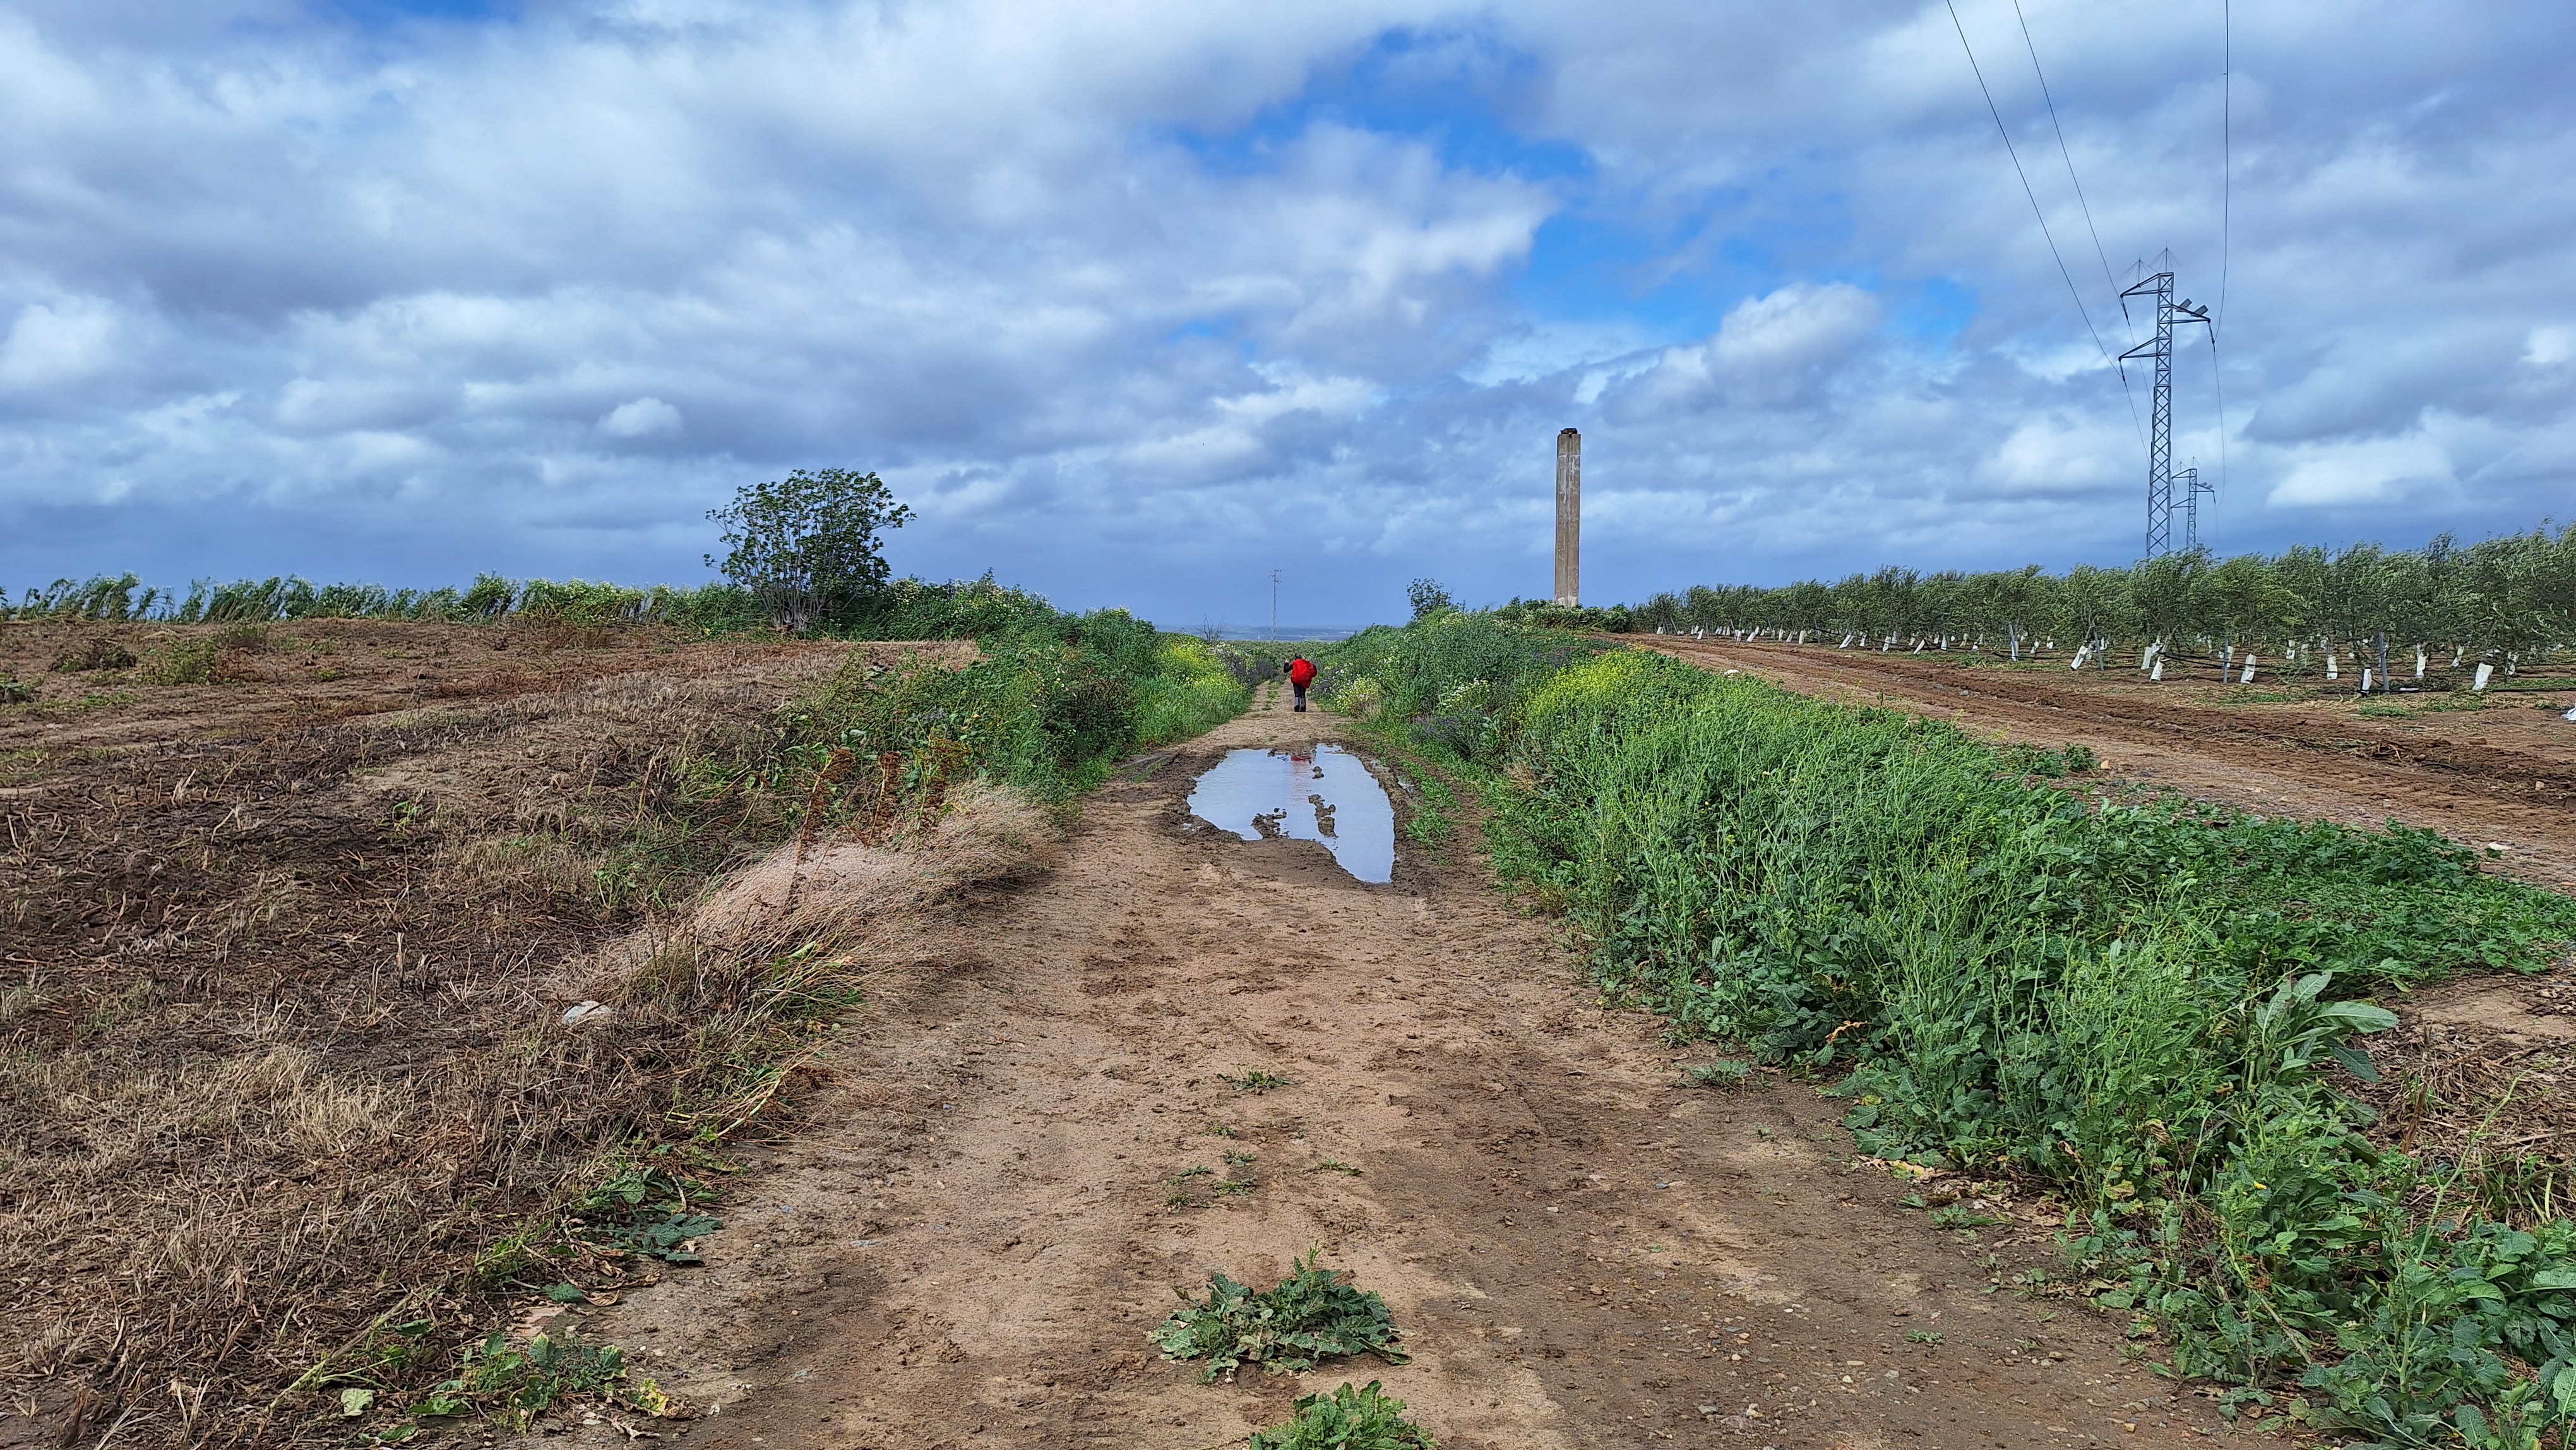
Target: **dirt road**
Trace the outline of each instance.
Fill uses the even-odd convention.
[[[1514,914],[1471,860],[1439,860],[1407,843],[1391,886],[1360,886],[1314,845],[1193,830],[1184,802],[1191,778],[1224,751],[1336,739],[1338,721],[1268,706],[1218,730],[1157,770],[1098,795],[1047,868],[919,928],[871,982],[870,1003],[806,1121],[736,1179],[707,1263],[587,1316],[706,1414],[658,1429],[692,1446],[845,1450],[1122,1444],[1145,1450],[1202,1450],[1284,1419],[1297,1392],[1380,1377],[1451,1450],[1610,1446],[1971,1447],[2185,1443],[2218,1427],[2208,1403],[2121,1362],[2118,1328],[2075,1303],[1990,1286],[2040,1253],[2027,1230],[1943,1231],[1895,1202],[1908,1188],[1851,1158],[1832,1103],[1775,1078],[1732,1092],[1684,1089],[1653,1019],[1599,1006],[1544,922]],[[1314,1246],[1390,1300],[1414,1357],[1212,1385],[1154,1356],[1145,1333],[1213,1269],[1267,1284]],[[626,1444],[606,1423],[563,1427],[577,1443]],[[1255,1069],[1290,1083],[1256,1094],[1226,1081]]]
[[[1979,657],[1925,656],[1780,644],[1631,636],[1629,640],[1711,669],[1755,673],[1805,694],[1913,708],[1976,732],[2050,745],[2083,744],[2100,756],[2107,774],[2260,813],[2375,827],[2392,818],[2479,846],[2495,843],[2507,848],[2494,868],[2556,891],[2576,890],[2576,726],[2560,718],[2567,695],[2498,697],[2471,711],[2471,697],[2414,696],[2418,707],[2364,701],[2348,694],[2302,700],[2232,688],[2206,678],[2149,684],[2129,669],[2077,675],[2063,666],[2009,668]]]

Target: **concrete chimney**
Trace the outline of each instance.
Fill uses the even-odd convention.
[[[1580,467],[1581,463],[1581,439],[1577,430],[1568,426],[1558,434],[1556,456],[1556,517],[1554,585],[1555,603],[1566,606],[1579,606]]]

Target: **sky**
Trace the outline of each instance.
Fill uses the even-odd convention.
[[[1584,599],[1867,570],[2127,564],[2141,553],[2149,371],[2112,364],[2153,319],[2116,294],[2161,254],[2216,325],[2178,332],[2173,452],[2217,484],[2201,533],[2220,552],[2505,532],[2564,517],[2576,446],[2576,9],[2554,0],[2272,0],[1954,0],[1665,1],[1399,0],[827,3],[823,0],[0,0],[0,586],[131,570],[158,584],[273,574],[426,586],[502,574],[697,583],[732,490],[807,466],[877,470],[920,517],[887,545],[897,572],[1021,583],[1072,609],[1124,605],[1170,628],[1266,623],[1275,568],[1282,617],[1321,626],[1401,618],[1407,581],[1432,576],[1469,605],[1549,591],[1554,436],[1584,434]]]

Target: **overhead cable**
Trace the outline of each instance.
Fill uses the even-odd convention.
[[[2120,289],[2108,265],[2107,257],[2089,210],[2089,204],[2082,190],[2061,123],[2032,38],[2018,0],[2013,0],[2013,6],[2052,124],[2064,163],[2094,246],[2108,288],[2115,293]],[[2123,368],[2117,369],[2128,405],[2133,417],[2133,426],[2139,428],[2143,442],[2143,424],[2138,416],[2136,401]],[[2128,340],[2134,343],[2136,339],[2132,329]],[[1954,24],[1957,16],[1953,8]],[[2127,319],[2125,307],[2122,315]]]
[[[2063,160],[2094,246],[2107,285],[2115,292],[2119,287],[2107,262],[2107,255],[2101,243],[2076,171],[2058,114],[2025,18],[2018,0],[2013,0],[2013,7],[2047,107]]]
[[[1944,0],[1965,53],[2022,185],[2052,256],[2087,328],[2104,360],[2118,366],[2102,341],[2058,248],[2012,141],[1957,14],[1954,0]],[[2124,395],[2127,390],[2123,372]],[[2134,398],[2131,404],[2134,419]]]
[[[2222,0],[2222,219],[2221,284],[2216,317],[2211,333],[2214,346],[2226,309],[2232,211],[2232,0]]]
[[[2232,0],[2222,0],[2222,216],[2221,283],[2215,317],[2208,331],[2219,425],[2221,488],[2228,482],[2228,461],[2224,393],[2218,346],[2226,308],[2232,231]]]

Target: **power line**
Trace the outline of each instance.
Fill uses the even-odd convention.
[[[2076,171],[2054,102],[2024,16],[2018,0],[2013,0],[2013,7],[2045,101],[2068,174],[2093,241],[2106,283],[2116,291],[2118,285],[2107,263],[2107,255],[2101,243]]]
[[[2208,332],[2212,357],[2213,385],[2219,423],[2220,487],[2224,487],[2229,479],[2224,391],[2218,344],[2226,308],[2232,231],[2232,0],[2222,0],[2222,220],[2221,285],[2215,317]]]
[[[2031,60],[2052,122],[2052,127],[2061,150],[2061,155],[2097,253],[2097,261],[2100,265],[2108,288],[2116,292],[2120,288],[2108,266],[2106,253],[2099,239],[2098,232],[2089,210],[2089,203],[2082,190],[2060,120],[2054,106],[2053,95],[2045,79],[2044,70],[2036,53],[2036,49],[2018,0],[2013,0],[2013,7]],[[2146,442],[2144,425],[2138,414],[2137,403],[2124,368],[2119,368],[2115,362],[2115,370],[2119,376],[2126,402],[2133,419],[2133,428],[2138,428],[2143,446]],[[2133,329],[2127,338],[2132,344],[2136,341]],[[2125,306],[2123,312],[2125,321],[2128,315]],[[1953,6],[1954,25],[1957,19]],[[1966,39],[1962,30],[1963,46]],[[1971,53],[1972,69],[1975,62]],[[1989,95],[1990,109],[1993,104]],[[2001,123],[1998,115],[1999,129]]]
[[[2232,225],[2232,0],[2222,0],[2222,251],[2221,286],[2216,316],[2219,323],[2223,323],[2227,297],[2228,267]],[[2211,335],[2214,348],[2219,326],[2213,325]]]
[[[2101,355],[2108,361],[2111,357],[2092,322],[2054,240],[2011,138],[1976,60],[1952,0],[1945,0],[1965,52],[2001,136],[2056,264]]]
[[[2216,329],[2214,323],[2210,331],[2209,343],[2212,355],[2213,380],[2219,427],[2218,437],[2220,468],[2220,486],[2225,486],[2227,479],[2227,439],[2226,416],[2222,375],[2220,370]]]

